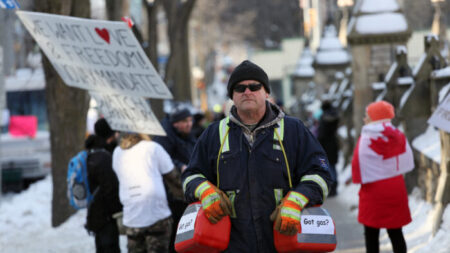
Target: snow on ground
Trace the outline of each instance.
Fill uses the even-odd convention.
[[[8,194],[1,197],[0,204],[0,253],[50,253],[57,252],[78,253],[95,252],[93,237],[89,236],[83,227],[86,215],[86,210],[79,211],[58,228],[51,228],[51,197],[52,188],[51,177],[49,176],[42,180],[32,185],[26,190],[19,194]],[[431,227],[432,205],[423,201],[417,189],[409,197],[409,204],[413,218],[413,222],[403,228],[408,247],[410,253],[448,253],[450,248],[450,237],[448,233],[450,229],[450,205],[445,209],[442,226],[435,237],[431,237]],[[349,215],[356,220],[358,200],[357,195],[360,186],[353,184],[346,185],[345,181],[351,177],[351,170],[349,166],[344,169],[339,169],[339,196],[340,200],[347,202],[349,206],[354,207]],[[390,250],[390,241],[384,229],[380,236],[381,250]],[[120,241],[122,252],[126,252],[126,236],[121,236]]]
[[[31,185],[27,190],[19,194],[8,194],[2,197],[0,201],[0,252],[5,253],[59,253],[63,252],[72,253],[80,253],[95,252],[94,237],[88,235],[84,227],[86,214],[86,210],[79,211],[63,224],[56,228],[51,228],[51,206],[52,186],[51,177],[49,176],[44,179]],[[126,252],[126,236],[120,236],[122,252]]]
[[[414,189],[412,193],[409,196],[409,205],[413,221],[402,229],[407,243],[409,253],[446,253],[450,252],[450,236],[448,236],[448,232],[450,232],[450,205],[448,205],[444,213],[443,221],[439,231],[434,238],[431,234],[432,222],[433,206],[423,200],[418,189]],[[338,170],[339,179],[338,198],[346,202],[350,207],[354,207],[350,214],[357,220],[358,208],[358,194],[360,186],[352,183],[346,185],[345,182],[351,178],[351,167],[349,166],[340,171]],[[380,251],[388,251],[392,250],[389,238],[385,229],[382,229],[380,235]],[[341,161],[344,159],[338,159]],[[339,163],[337,167],[339,168]]]

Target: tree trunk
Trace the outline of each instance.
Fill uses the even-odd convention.
[[[116,21],[121,20],[122,15],[123,11],[124,4],[123,0],[105,0],[107,16],[108,20]]]
[[[186,0],[183,4],[178,0],[162,1],[168,21],[168,34],[170,42],[170,56],[166,66],[165,77],[165,81],[173,93],[175,101],[192,101],[191,88],[191,79],[190,70],[188,28],[189,19],[193,9],[196,0]]]
[[[87,92],[83,90],[66,86],[42,51],[43,59],[43,64],[46,80],[46,88],[47,112],[49,121],[52,164],[53,196],[52,203],[52,226],[57,227],[67,220],[74,211],[69,204],[66,194],[67,188],[66,177],[68,160],[83,148],[86,131],[86,118],[88,107],[88,101],[89,97]],[[37,0],[36,5],[37,11],[43,12],[81,17],[90,17],[90,5],[89,0],[68,1],[56,0]]]
[[[157,42],[158,44],[157,29],[157,12],[160,4],[160,0],[155,0],[153,4],[148,3],[147,0],[143,0],[143,3],[146,9],[148,18],[148,45],[146,48],[146,52],[150,60],[157,71],[159,70],[158,61]]]
[[[145,50],[146,53],[158,73],[159,71],[158,57],[157,46],[158,41],[157,32],[157,13],[160,2],[159,0],[155,0],[153,4],[148,3],[147,0],[143,0],[143,3],[146,9],[148,18],[148,45]],[[151,107],[156,117],[160,120],[164,117],[163,104],[163,100],[159,99],[150,99]]]

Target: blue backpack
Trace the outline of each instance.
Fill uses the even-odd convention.
[[[69,199],[70,205],[74,208],[78,210],[89,206],[93,199],[93,195],[90,190],[88,181],[87,164],[88,151],[83,150],[71,159],[68,165],[67,182],[67,195]]]

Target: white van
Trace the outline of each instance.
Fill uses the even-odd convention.
[[[18,69],[15,76],[9,76],[5,78],[6,107],[9,111],[9,116],[20,115],[35,115],[38,119],[38,130],[35,138],[25,137],[16,137],[9,134],[7,128],[3,128],[0,137],[0,162],[3,176],[2,181],[7,184],[4,180],[9,180],[8,175],[12,173],[21,177],[21,182],[26,184],[49,174],[51,167],[50,134],[49,136],[45,92],[45,79],[42,67],[35,70],[27,69]]]

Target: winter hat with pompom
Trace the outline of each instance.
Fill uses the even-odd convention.
[[[391,119],[395,117],[395,113],[394,108],[391,104],[385,101],[377,101],[379,102],[374,102],[368,105],[366,109],[367,115],[369,116],[372,121],[376,121],[386,119]]]

